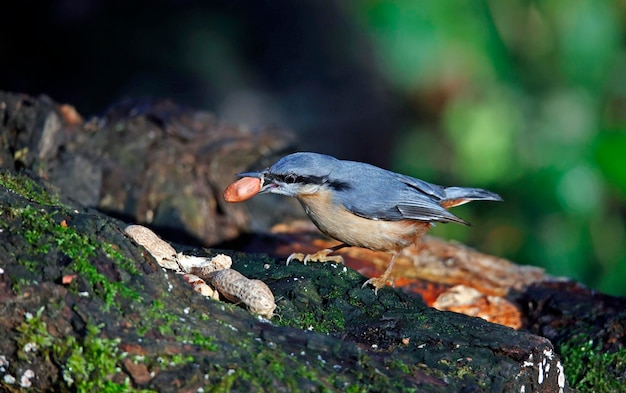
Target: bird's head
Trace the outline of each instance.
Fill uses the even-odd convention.
[[[329,182],[329,178],[339,161],[331,156],[315,153],[300,152],[291,154],[282,158],[272,166],[262,171],[256,172],[247,172],[239,173],[238,176],[243,177],[253,177],[261,179],[261,191],[258,193],[272,193],[296,197],[300,195],[309,195],[317,192]]]

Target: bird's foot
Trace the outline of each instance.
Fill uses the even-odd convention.
[[[344,261],[342,256],[338,255],[329,256],[328,254],[336,250],[332,249],[324,249],[312,254],[294,253],[290,255],[287,259],[286,264],[288,265],[293,260],[297,260],[302,261],[305,265],[309,262],[334,262],[338,263],[343,264]]]
[[[388,275],[384,275],[380,277],[374,277],[369,279],[363,284],[361,288],[365,288],[368,284],[370,284],[374,287],[374,291],[375,295],[377,295],[377,291],[381,288],[386,286],[389,282],[393,287],[393,281],[390,281]]]
[[[394,252],[385,272],[379,277],[369,279],[362,285],[362,289],[370,283],[374,288],[374,292],[377,296],[377,291],[381,288],[387,285],[388,282],[390,281],[392,287],[394,282],[389,280],[391,274],[395,259],[398,254]]]

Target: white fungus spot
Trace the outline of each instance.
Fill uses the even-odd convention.
[[[36,352],[38,348],[36,343],[32,342],[29,342],[25,344],[23,350],[25,352]]]
[[[8,360],[5,355],[0,355],[0,367],[8,367],[10,364]]]
[[[564,391],[565,383],[565,376],[563,367],[560,361],[558,361],[556,366],[557,370],[557,383],[559,387],[559,393],[561,393]]]
[[[32,370],[28,369],[27,369],[21,377],[20,380],[20,386],[24,388],[28,388],[32,386],[32,382],[29,380],[35,376],[35,374]]]
[[[545,355],[549,360],[553,360],[554,355],[552,350],[548,348],[547,348],[543,350],[544,357]]]
[[[532,352],[529,356],[528,360],[527,360],[522,363],[522,367],[534,367],[533,356]]]

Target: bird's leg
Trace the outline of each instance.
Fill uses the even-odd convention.
[[[372,284],[374,287],[374,291],[376,295],[378,290],[386,285],[393,267],[394,262],[397,255],[397,253],[393,253],[392,257],[386,270],[380,277],[368,279],[362,286],[363,289],[367,284]]]
[[[287,265],[293,260],[298,260],[302,261],[305,265],[309,262],[330,262],[343,263],[343,257],[340,255],[329,256],[328,254],[336,251],[349,245],[342,243],[338,245],[331,248],[321,250],[313,254],[293,253],[287,258]]]

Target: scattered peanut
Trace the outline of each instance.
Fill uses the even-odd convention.
[[[160,238],[151,230],[141,225],[129,225],[125,230],[125,234],[135,241],[138,244],[144,247],[155,259],[159,265],[165,268],[175,270],[179,270],[179,268],[176,257],[176,250],[171,245]]]
[[[179,254],[179,260],[187,272],[200,276],[206,276],[216,271],[230,268],[232,265],[232,259],[228,256],[223,254],[219,254],[211,259],[202,258],[204,261],[204,263],[192,264],[183,261],[190,257]],[[199,257],[193,257],[196,258],[201,258]]]
[[[271,318],[276,307],[274,297],[271,291],[264,282],[254,279],[248,279],[240,273],[232,269],[224,269],[211,274],[211,283],[225,298],[235,303],[241,302],[246,305],[251,312]]]
[[[260,280],[249,279],[237,271],[230,268],[232,264],[232,260],[228,255],[220,254],[210,259],[202,257],[185,255],[181,253],[176,253],[175,249],[168,243],[164,241],[148,228],[138,225],[130,225],[125,230],[126,235],[145,248],[156,260],[162,267],[173,270],[183,275],[184,280],[189,283],[194,290],[205,296],[219,300],[218,291],[227,299],[235,303],[244,303],[251,312],[271,318],[276,307],[274,297],[268,286]],[[209,281],[215,290],[205,281]]]
[[[224,193],[224,199],[228,202],[241,202],[251,198],[259,192],[262,188],[261,183],[261,179],[257,178],[249,177],[245,177],[228,186]]]
[[[191,288],[204,296],[212,298],[219,301],[219,293],[208,285],[205,281],[196,275],[187,273],[183,275],[183,278],[193,287]]]

